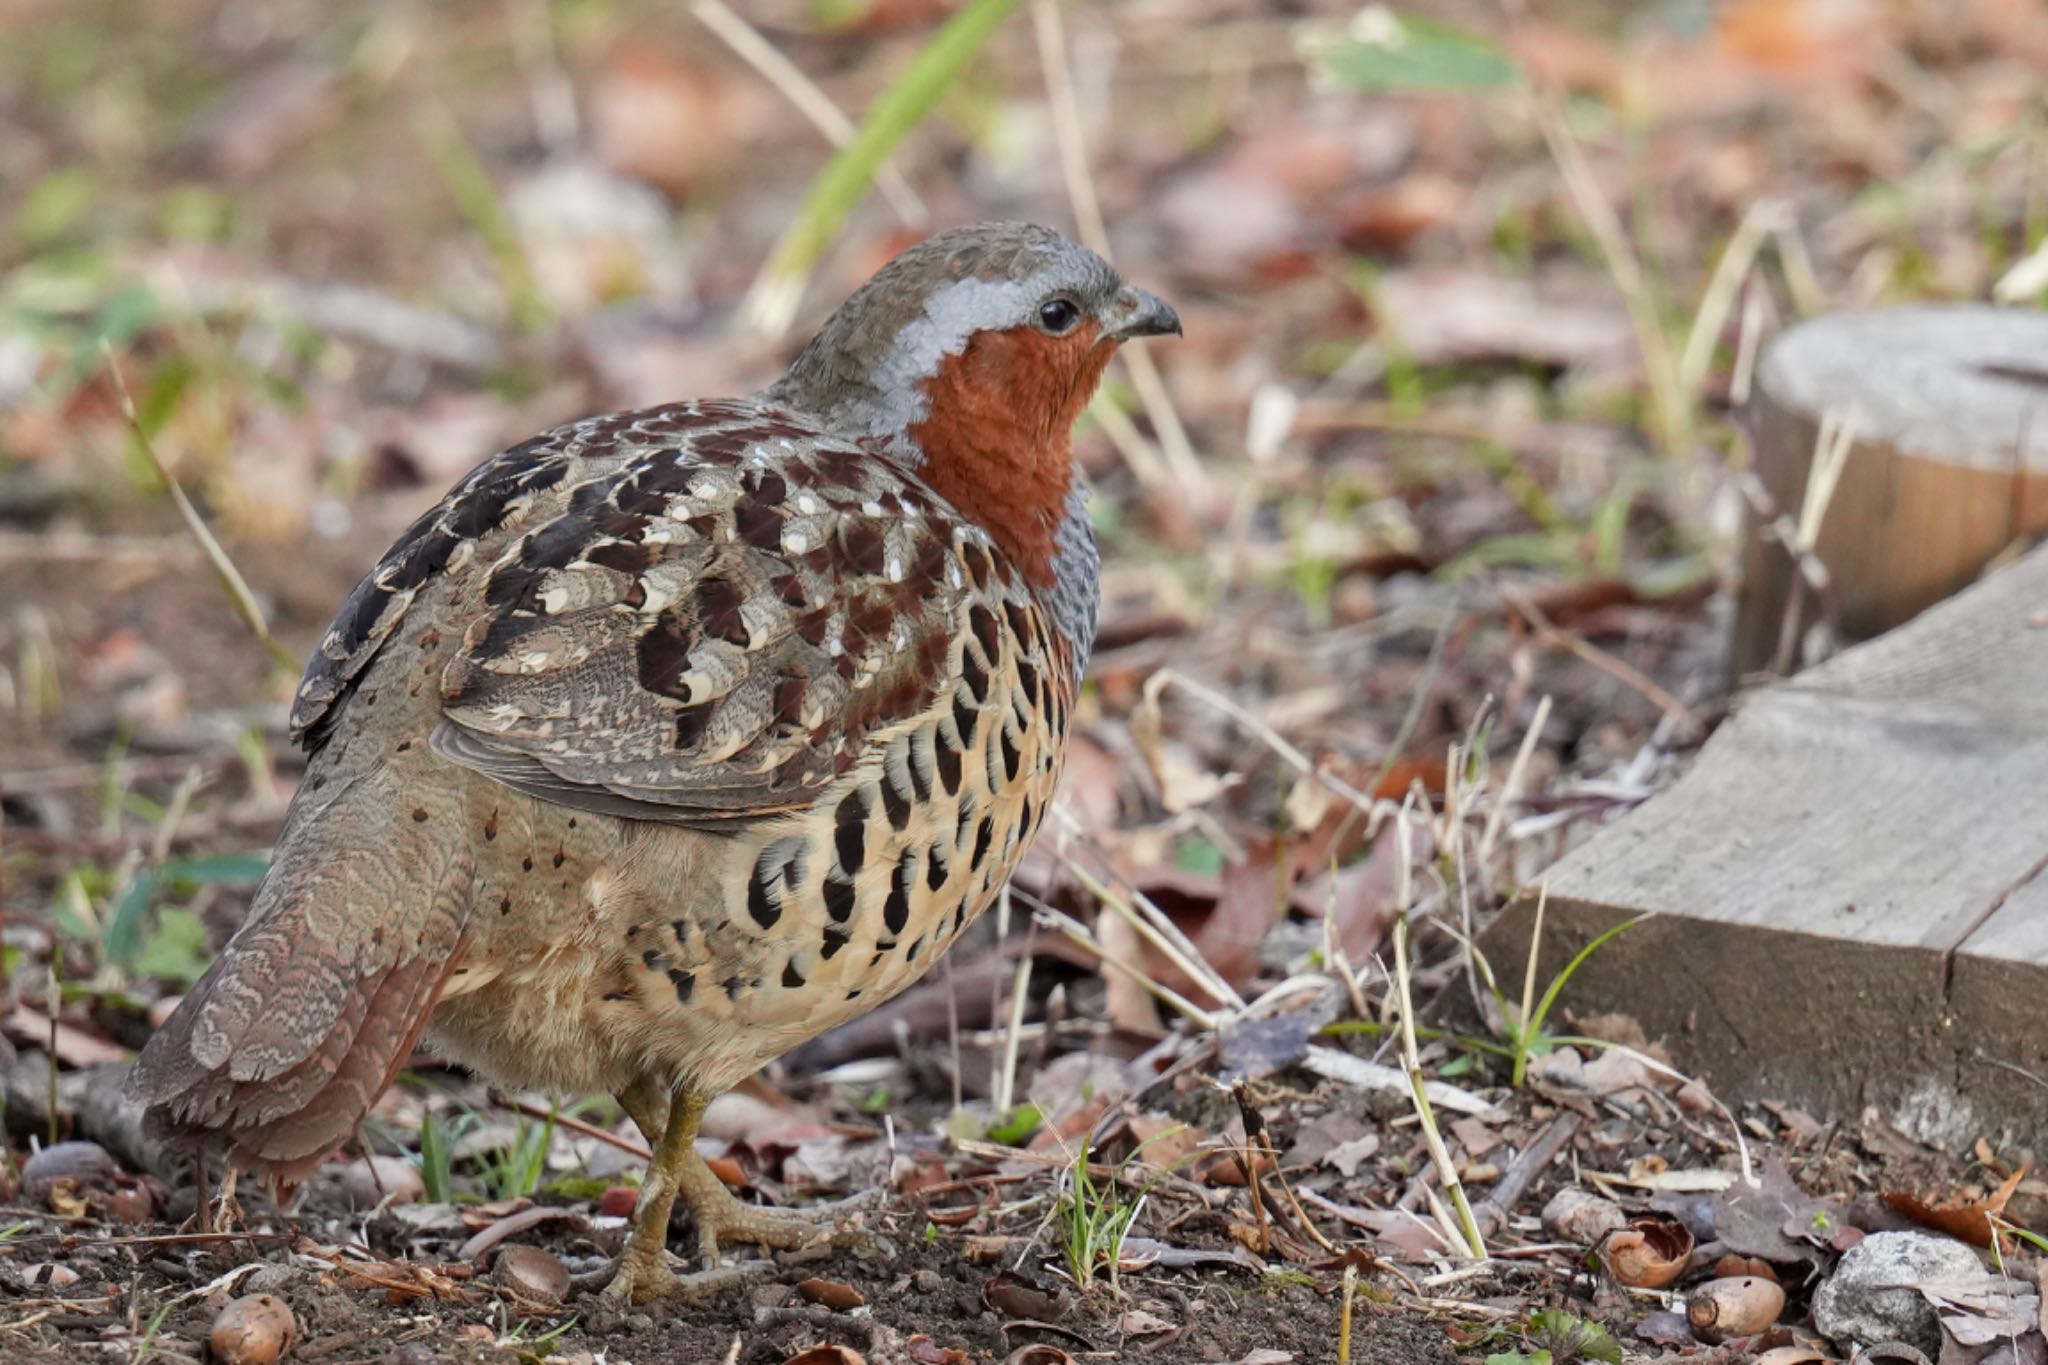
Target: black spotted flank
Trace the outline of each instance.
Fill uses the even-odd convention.
[[[823,932],[820,953],[822,959],[829,960],[851,939],[850,931],[827,925]]]
[[[993,612],[977,601],[971,608],[969,614],[969,625],[986,658],[992,662],[1000,656],[1000,626]],[[977,688],[977,696],[981,695]]]
[[[955,726],[962,747],[967,748],[974,744],[979,715],[979,711],[967,702],[964,691],[956,689],[952,701],[952,709]]]
[[[747,988],[749,984],[745,979],[737,975],[733,975],[723,979],[719,983],[728,1000],[736,1002],[743,990]]]
[[[1008,783],[1015,783],[1020,775],[1021,767],[1021,754],[1016,744],[1012,739],[1007,726],[997,726],[998,736],[1003,758],[1004,769]]]
[[[908,794],[900,790],[893,778],[889,766],[885,763],[882,777],[878,785],[881,793],[883,805],[892,827],[899,832],[907,828],[911,811]]]
[[[787,989],[799,989],[805,984],[805,977],[798,971],[794,957],[785,964],[780,983]]]
[[[934,843],[928,852],[926,866],[926,884],[929,890],[935,893],[941,889],[950,876],[950,865],[941,858],[942,843]]]
[[[1040,674],[1038,669],[1028,661],[1019,658],[1016,664],[1016,669],[1021,686],[1021,690],[1030,707],[1035,710],[1041,705],[1040,696]]]
[[[1035,619],[1027,607],[1014,600],[1009,600],[1003,605],[1014,637],[1021,642],[1034,642],[1038,636]]]
[[[922,728],[906,738],[907,747],[906,765],[913,792],[913,799],[919,803],[928,803],[932,795],[932,762],[927,752],[932,742],[929,728]]]
[[[903,852],[894,871],[890,890],[884,906],[884,923],[889,935],[899,935],[907,925],[910,911],[910,900],[917,877],[917,865],[920,855],[920,851],[914,848]]]
[[[766,867],[766,855],[757,863],[748,881],[747,900],[749,914],[763,930],[772,928],[781,916],[782,910],[773,883],[777,874]]]
[[[835,923],[844,924],[851,916],[856,906],[856,889],[851,882],[843,881],[836,874],[827,876],[823,885],[823,897],[828,914]]]
[[[834,842],[838,868],[849,880],[858,873],[864,862],[867,825],[869,813],[863,793],[856,788],[844,798],[835,810],[834,821],[835,825]]]
[[[977,704],[985,700],[987,695],[988,676],[986,670],[971,649],[962,648],[961,681],[966,692]],[[959,701],[956,694],[956,715]]]
[[[975,847],[970,860],[971,869],[978,870],[982,869],[993,838],[994,825],[993,816],[984,816],[977,829]]]
[[[694,990],[695,978],[693,972],[678,968],[671,968],[667,974],[673,986],[678,1003],[685,1005],[690,1003]]]
[[[941,726],[933,726],[933,732],[935,765],[941,785],[948,796],[957,795],[962,774],[962,752]]]

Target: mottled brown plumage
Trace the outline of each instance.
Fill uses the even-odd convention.
[[[782,1052],[886,999],[920,976],[994,897],[1044,816],[1094,623],[1094,562],[1067,431],[1119,340],[1178,329],[1170,309],[1122,283],[1099,258],[1041,228],[991,224],[942,235],[907,252],[844,306],[776,386],[754,399],[692,402],[589,419],[534,438],[486,462],[410,528],[345,604],[310,665],[291,718],[312,759],[248,921],[145,1051],[133,1084],[164,1128],[221,1141],[235,1163],[296,1180],[345,1140],[420,1039],[509,1087],[616,1093],[658,1150],[613,1293],[645,1299],[672,1284],[663,1259],[669,1203],[681,1192],[711,1256],[722,1238],[792,1244],[796,1226],[733,1202],[690,1146],[704,1102]]]

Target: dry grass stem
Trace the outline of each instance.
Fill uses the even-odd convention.
[[[1128,901],[1115,893],[1072,857],[1065,846],[1068,839],[1077,838],[1088,843],[1069,812],[1057,806],[1053,809],[1062,826],[1060,843],[1054,852],[1064,869],[1103,904],[1123,916],[1149,942],[1218,1003],[1237,1011],[1247,1007],[1244,998],[1208,963],[1201,951],[1156,904],[1134,886],[1123,884],[1130,897]]]
[[[1032,0],[1033,27],[1046,84],[1051,121],[1068,198],[1082,241],[1106,259],[1112,259],[1106,226],[1094,186],[1058,0]],[[1141,347],[1122,350],[1118,355],[1155,430],[1163,459],[1152,459],[1149,443],[1141,463],[1132,464],[1133,475],[1153,488],[1163,488],[1170,477],[1181,496],[1206,487],[1209,479],[1196,456],[1184,426],[1151,357]],[[1143,440],[1132,427],[1129,434]]]
[[[1056,908],[1031,898],[1040,921],[1092,955],[1100,963],[1133,981],[1162,1002],[1184,1015],[1202,1029],[1212,1031],[1219,1026],[1219,1016],[1198,1006],[1170,988],[1154,980],[1135,967],[1108,953],[1087,926]]]
[[[1690,440],[1690,409],[1685,400],[1678,363],[1658,317],[1642,267],[1617,214],[1602,193],[1582,149],[1561,112],[1555,91],[1545,88],[1532,88],[1529,95],[1537,126],[1557,166],[1576,214],[1593,238],[1624,305],[1639,348],[1649,389],[1656,430],[1670,454],[1683,454]]]
[[[1009,1000],[1005,1027],[1002,1065],[997,1077],[992,1100],[993,1113],[1000,1119],[1010,1114],[1014,1107],[1015,1083],[1029,986],[1035,956],[1028,951],[1020,955]]]
[[[1540,698],[1533,716],[1489,812],[1479,845],[1478,854],[1482,868],[1490,861],[1504,823],[1506,813],[1519,796],[1529,763],[1548,720],[1552,707],[1552,698],[1547,693]]]
[[[1395,818],[1398,852],[1396,900],[1397,913],[1393,933],[1396,991],[1400,1007],[1400,1034],[1402,1054],[1415,1108],[1433,1164],[1456,1209],[1456,1231],[1462,1234],[1466,1251],[1475,1260],[1487,1259],[1485,1242],[1449,1152],[1439,1131],[1420,1060],[1409,958],[1409,919],[1413,904],[1413,872],[1408,835],[1409,811],[1405,803]]]
[[[118,391],[122,413],[138,446],[163,484],[180,516],[205,555],[237,615],[283,668],[296,672],[300,662],[272,636],[263,613],[251,589],[159,455],[140,420],[134,401],[110,344],[103,340],[100,345],[106,368]]]
[[[1379,801],[1326,772],[1264,722],[1226,695],[1172,668],[1162,668],[1151,674],[1145,685],[1146,695],[1156,698],[1169,686],[1175,686],[1220,711],[1259,739],[1288,765],[1368,815],[1383,815],[1391,812],[1394,803]]]
[[[1752,203],[1721,254],[1701,298],[1678,362],[1678,377],[1684,399],[1689,404],[1697,404],[1703,396],[1705,381],[1715,348],[1763,243],[1791,217],[1789,207],[1781,200],[1767,199]]]

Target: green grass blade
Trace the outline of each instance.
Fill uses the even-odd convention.
[[[802,210],[778,243],[757,280],[744,310],[749,326],[766,333],[777,333],[787,326],[803,284],[855,206],[867,192],[884,161],[924,117],[1016,7],[1017,0],[970,0],[932,36],[908,67],[872,104],[852,140],[826,165],[812,185]]]
[[[1540,1034],[1543,1022],[1566,984],[1579,968],[1610,941],[1650,917],[1646,912],[1616,924],[1592,939],[1552,978],[1531,1016],[1519,1023],[1519,1043],[1517,1047],[1512,1085],[1519,1090],[1525,1077],[1529,1044]],[[1540,945],[1531,944],[1531,953],[1535,952]]]

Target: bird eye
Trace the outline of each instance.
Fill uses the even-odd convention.
[[[1071,330],[1080,321],[1080,310],[1073,301],[1064,297],[1054,297],[1044,302],[1039,309],[1039,326],[1046,332],[1053,335],[1061,335]]]

